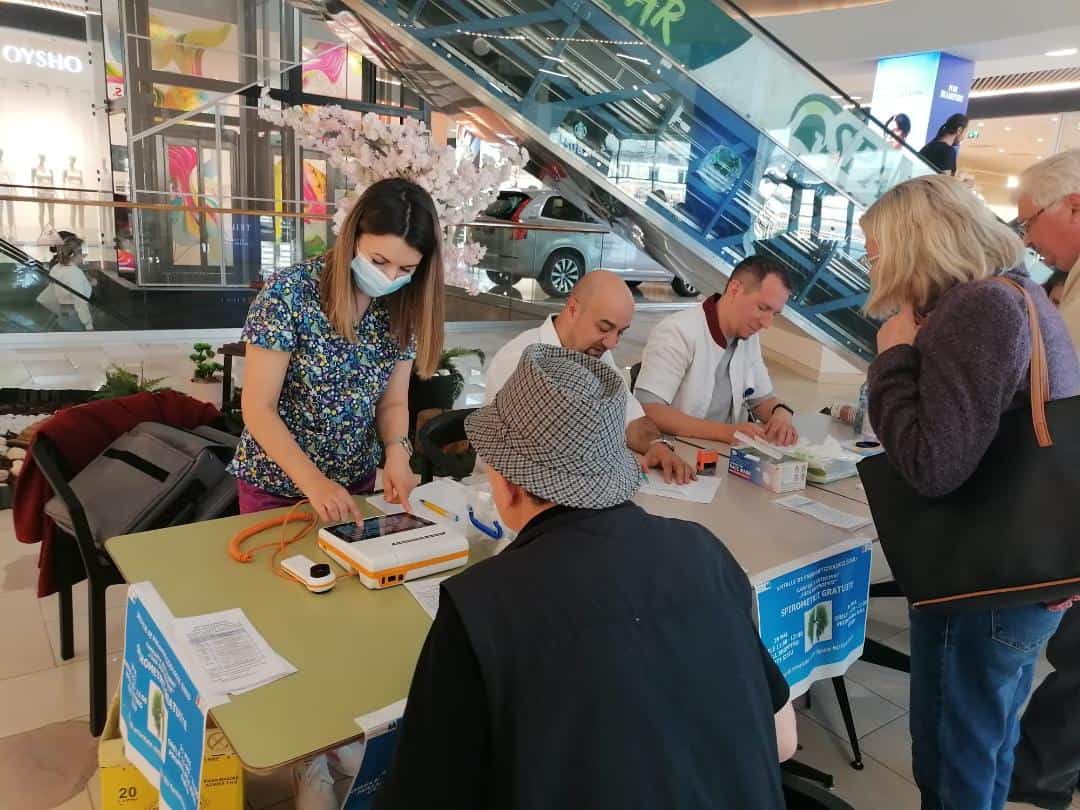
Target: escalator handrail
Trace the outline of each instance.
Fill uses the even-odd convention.
[[[741,19],[798,63],[802,67],[855,108],[860,110],[860,116],[865,114],[865,120],[875,122],[881,129],[885,137],[888,132],[886,125],[871,114],[869,108],[865,108],[849,96],[845,90],[840,87],[806,60],[732,0],[720,0],[726,5],[730,7]],[[907,143],[906,139],[897,139],[903,149],[907,150],[916,160],[924,164],[935,173],[940,173],[939,169]]]
[[[48,284],[55,285],[66,291],[119,322],[122,325],[128,328],[134,328],[126,318],[118,315],[99,301],[93,301],[87,296],[51,276],[49,270],[44,263],[30,255],[6,239],[0,238],[0,254],[5,255],[24,266],[30,268],[43,277]]]

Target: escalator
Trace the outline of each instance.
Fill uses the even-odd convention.
[[[527,0],[298,0],[296,4],[331,21],[339,35],[375,52],[381,62],[404,77],[435,110],[469,120],[490,138],[522,143],[531,151],[530,172],[579,206],[610,222],[614,230],[703,291],[719,290],[730,268],[748,254],[768,254],[788,266],[796,286],[785,314],[799,327],[862,367],[873,357],[876,326],[859,311],[868,291],[868,276],[859,261],[866,253],[858,221],[865,208],[896,182],[933,171],[917,154],[889,137],[884,128],[727,0],[691,2],[681,0]]]
[[[36,259],[8,240],[0,238],[0,333],[19,333],[110,331],[127,331],[139,327],[95,298],[89,278],[81,268],[53,268]]]

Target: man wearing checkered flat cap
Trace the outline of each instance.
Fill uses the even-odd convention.
[[[651,516],[630,501],[640,483],[639,466],[624,444],[626,388],[615,371],[598,359],[559,347],[536,344],[525,349],[518,367],[490,404],[474,412],[466,422],[467,435],[486,465],[499,517],[518,535],[502,554],[481,562],[442,583],[439,608],[416,667],[394,761],[375,803],[377,808],[472,808],[513,809],[694,807],[728,810],[784,808],[778,763],[794,754],[796,733],[786,682],[758,638],[751,616],[751,590],[747,577],[720,541],[698,524]]]

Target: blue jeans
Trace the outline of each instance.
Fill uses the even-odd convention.
[[[1063,615],[1037,605],[948,616],[918,611],[911,611],[911,696],[910,719],[914,776],[922,794],[922,810],[1001,810],[1006,803],[1013,766],[1013,755],[1019,733],[1020,710],[1031,689],[1035,663],[1041,648],[1054,633]]]

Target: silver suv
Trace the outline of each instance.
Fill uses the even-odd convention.
[[[646,281],[670,283],[677,294],[686,297],[697,296],[697,289],[662,266],[627,239],[613,232],[610,226],[578,208],[554,190],[501,190],[498,199],[476,218],[480,225],[470,229],[470,238],[486,247],[487,251],[481,263],[491,281],[498,285],[512,285],[522,278],[536,278],[544,292],[553,297],[566,297],[586,272],[602,268],[618,273],[633,288]],[[482,227],[484,220],[561,227],[567,230],[540,230]]]

